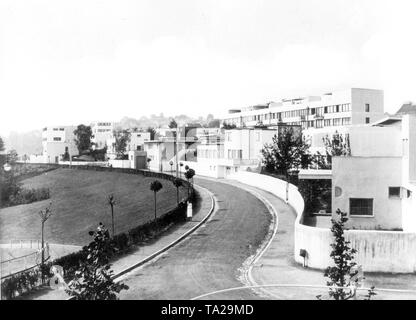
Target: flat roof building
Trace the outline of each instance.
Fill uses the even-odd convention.
[[[311,96],[288,99],[283,99],[278,102],[274,102],[238,109],[231,109],[228,114],[222,117],[222,121],[227,124],[239,127],[253,127],[257,125],[277,125],[279,122],[292,125],[300,125],[303,129],[312,128],[319,128],[371,123],[376,121],[384,117],[384,95],[383,90],[352,88],[344,90],[336,91],[318,96]]]

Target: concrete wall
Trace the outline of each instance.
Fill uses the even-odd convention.
[[[352,246],[358,250],[356,257],[357,262],[363,266],[363,270],[367,272],[378,272],[411,273],[416,272],[416,233],[410,232],[381,231],[367,230],[346,230],[345,235],[346,239],[351,241]],[[294,209],[297,215],[295,226],[294,253],[296,262],[303,263],[303,258],[299,255],[300,249],[304,249],[308,252],[307,263],[308,267],[323,269],[332,264],[329,254],[331,250],[330,245],[333,241],[333,239],[330,229],[312,227],[301,224],[304,206],[302,197],[295,186],[290,185],[289,192],[289,203]],[[280,198],[285,199],[286,193],[286,182],[268,176],[246,172],[238,172],[229,178],[262,189],[271,193]]]
[[[384,117],[384,95],[383,91],[379,90],[363,89],[354,88],[351,90],[352,100],[351,98],[352,114],[352,124],[365,124],[365,118],[368,117],[370,118],[370,123],[377,121]],[[365,112],[365,104],[370,104],[370,112]]]
[[[108,162],[110,166],[114,167],[115,168],[130,168],[130,160],[109,160]]]
[[[401,207],[401,201],[400,197],[389,197],[389,191],[388,187],[398,187],[402,186],[401,175],[402,162],[400,157],[375,157],[371,158],[351,157],[334,157],[332,161],[332,200],[333,216],[338,208],[345,212],[350,213],[349,202],[350,198],[373,198],[373,216],[360,217],[356,216],[349,216],[347,227],[361,229],[393,229],[402,228]],[[342,195],[336,195],[335,188],[340,188]]]
[[[402,196],[402,221],[403,231],[410,232],[416,232],[416,185],[412,184],[406,184],[403,186],[407,189],[402,191],[404,193]]]

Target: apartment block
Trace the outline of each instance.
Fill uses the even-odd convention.
[[[384,94],[382,90],[352,88],[343,90],[323,94],[319,96],[311,96],[287,99],[283,99],[278,102],[274,102],[238,109],[231,109],[221,120],[227,124],[239,127],[253,127],[259,124],[269,126],[281,123],[292,125],[300,125],[302,129],[315,128],[334,127],[361,124],[368,124],[376,121],[384,117]]]

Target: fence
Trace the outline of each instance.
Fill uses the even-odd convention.
[[[4,279],[21,272],[31,269],[35,267],[41,263],[41,254],[42,252],[41,241],[37,240],[12,240],[6,244],[0,244],[0,248],[4,255],[7,253],[12,256],[12,254],[19,250],[24,252],[31,251],[31,252],[15,257],[1,261],[1,279]],[[45,260],[49,259],[50,255],[49,244],[45,242],[44,256]],[[8,252],[11,249],[12,253]]]

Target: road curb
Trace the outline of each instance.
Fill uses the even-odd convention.
[[[152,254],[138,262],[126,268],[114,275],[110,278],[116,281],[115,282],[121,281],[120,277],[147,263],[176,245],[182,241],[204,224],[212,215],[214,211],[215,207],[215,197],[213,193],[207,189],[198,185],[193,184],[198,188],[205,190],[209,194],[211,201],[211,207],[207,215],[196,225],[186,232],[180,236],[175,240],[156,252]],[[73,300],[75,297],[70,297],[65,300]]]
[[[126,268],[113,276],[112,279],[115,280],[120,277],[129,272],[141,266],[155,258],[161,254],[165,252],[179,243],[195,231],[207,221],[214,211],[215,205],[215,200],[212,192],[205,188],[198,185],[194,185],[199,188],[205,190],[209,195],[211,199],[211,207],[208,213],[199,223],[172,242],[166,246],[156,252],[145,258],[133,265]]]
[[[278,230],[278,215],[276,210],[269,200],[250,188],[254,188],[250,186],[244,187],[246,185],[240,182],[236,181],[239,184],[231,183],[235,181],[230,179],[231,180],[217,180],[221,183],[227,184],[239,188],[248,192],[261,201],[266,207],[272,217],[271,227],[268,232],[265,238],[260,245],[255,254],[249,257],[243,262],[243,266],[239,269],[242,274],[243,279],[239,278],[240,281],[248,287],[249,287],[258,294],[260,294],[255,290],[261,291],[262,295],[275,298],[275,296],[267,290],[262,288],[258,284],[254,279],[252,275],[252,271],[254,266],[267,250],[270,246],[276,235]],[[261,191],[268,192],[263,190]]]

